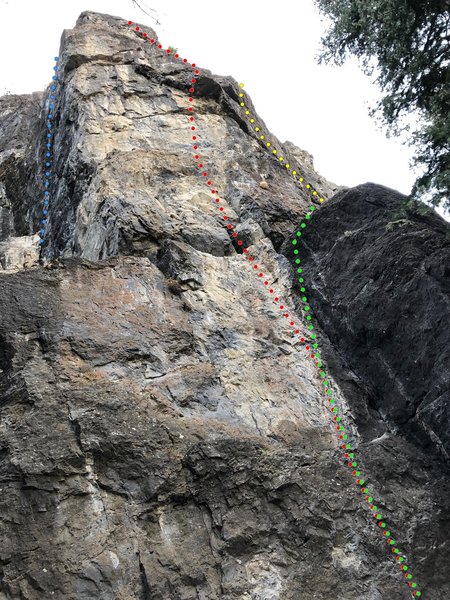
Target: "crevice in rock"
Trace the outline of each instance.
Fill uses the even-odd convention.
[[[69,406],[68,409],[68,415],[70,426],[75,436],[76,441],[79,448],[84,455],[84,451],[81,439],[81,427],[79,422],[78,419],[74,418],[71,413]]]
[[[139,570],[141,575],[141,579],[143,588],[143,593],[142,600],[151,600],[151,590],[150,586],[149,581],[145,567],[142,562],[140,552],[138,552]]]

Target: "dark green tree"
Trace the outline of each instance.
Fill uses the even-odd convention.
[[[423,174],[415,181],[410,197],[417,199],[421,197],[436,206],[443,205],[446,209],[450,209],[450,0],[314,0],[321,12],[332,19],[332,24],[322,39],[322,47],[318,58],[319,64],[332,62],[341,66],[349,54],[354,54],[358,58],[364,72],[372,77],[376,73],[375,81],[383,92],[382,100],[369,112],[372,117],[376,116],[387,129],[387,135],[399,136],[403,131],[408,133],[406,143],[416,148],[411,166],[422,167]],[[416,114],[416,125],[406,124],[404,117]]]

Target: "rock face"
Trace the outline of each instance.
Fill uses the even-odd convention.
[[[55,106],[56,133],[49,223],[39,265],[12,250],[21,238],[35,236],[39,223],[42,153],[49,94],[0,98],[0,238],[4,256],[15,256],[0,273],[0,600],[216,600],[386,600],[411,598],[411,592],[343,456],[318,369],[228,230],[194,159],[188,122],[190,68],[146,43],[121,18],[83,12],[74,29],[63,34],[60,56],[62,87]],[[328,378],[370,489],[409,564],[424,598],[446,599],[450,594],[446,563],[449,551],[448,422],[447,404],[448,298],[447,225],[434,215],[389,225],[402,200],[396,192],[372,184],[345,191],[314,172],[311,156],[290,143],[281,144],[255,116],[266,136],[322,195],[335,197],[317,211],[302,246],[309,294]],[[260,144],[240,106],[236,81],[201,70],[194,99],[201,155],[235,230],[303,332],[308,325],[293,278],[291,238],[311,203],[320,205]],[[338,286],[331,265],[337,260],[342,285]],[[411,324],[401,314],[418,315]],[[383,321],[377,312],[389,305]]]

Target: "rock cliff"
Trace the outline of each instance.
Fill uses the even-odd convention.
[[[329,386],[339,405],[368,485],[407,560],[423,598],[441,600],[449,597],[448,556],[450,543],[449,446],[449,227],[436,213],[404,208],[404,196],[374,183],[347,189],[329,182],[315,172],[309,153],[271,135],[246,96],[246,105],[271,143],[329,201],[321,205],[305,185],[299,185],[261,143],[240,106],[238,83],[201,68],[195,90],[195,110],[201,155],[238,237],[231,236],[194,159],[188,117],[191,66],[143,41],[142,30],[157,40],[156,32],[140,24],[138,32],[120,18],[85,11],[73,30],[63,32],[59,59],[61,84],[54,111],[55,134],[50,207],[44,245],[37,245],[42,208],[43,156],[49,93],[0,97],[0,600],[312,600],[407,600],[413,593],[348,466],[326,401],[320,372],[235,240],[242,239],[312,346],[317,339]],[[317,338],[311,337],[293,262],[292,238],[312,205],[315,209],[300,246],[306,286]]]

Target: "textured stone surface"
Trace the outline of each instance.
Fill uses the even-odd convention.
[[[350,368],[364,383],[368,392],[368,399],[355,398],[353,403],[359,414],[359,427],[376,429],[376,423],[387,422],[391,431],[399,431],[426,449],[435,445],[448,459],[450,448],[450,225],[432,210],[420,210],[412,205],[407,209],[402,208],[403,195],[388,188],[373,184],[366,184],[338,194],[317,213],[317,217],[302,239],[302,254],[305,265],[305,276],[311,283],[311,304],[321,325],[333,347],[332,356],[337,348],[346,365],[336,369],[344,381]],[[368,404],[376,421],[367,417],[365,408]],[[330,243],[324,246],[324,238]]]
[[[8,237],[4,242],[0,242],[0,265],[5,270],[17,270],[30,267],[39,263],[39,237],[36,233],[34,236],[12,237]]]
[[[412,597],[343,459],[325,404],[321,377],[239,248],[230,238],[192,157],[186,97],[190,70],[142,41],[121,19],[84,12],[75,29],[63,33],[61,52],[64,85],[56,109],[55,161],[48,239],[40,264],[0,272],[0,600],[214,600],[405,600]],[[311,248],[312,304],[324,329],[320,335],[334,393],[344,413],[370,485],[427,598],[448,598],[449,504],[448,472],[436,438],[429,445],[401,425],[401,403],[373,405],[371,391],[385,377],[381,360],[367,361],[361,349],[360,314],[337,324],[339,316],[322,308],[321,297],[339,228],[330,228]],[[293,282],[288,240],[312,200],[258,143],[239,110],[236,81],[201,70],[195,107],[203,156],[230,218],[295,320],[305,326]],[[37,233],[39,209],[36,194],[45,125],[45,95],[0,98],[0,240],[7,252],[17,238]],[[449,423],[439,413],[439,430],[431,421],[442,383],[427,375],[433,402],[424,405],[414,384],[409,389],[401,377],[418,377],[409,356],[398,380],[405,388],[403,399],[429,411],[423,419],[443,444]],[[314,172],[309,153],[266,135],[327,196],[339,189]],[[381,252],[362,234],[359,244],[392,275],[401,293],[413,265],[405,253],[403,281],[391,261],[391,249]],[[410,348],[437,337],[438,317],[415,323],[419,333],[408,340]],[[327,216],[343,198],[339,196],[317,212],[317,227],[329,227]],[[433,218],[419,228],[418,242],[443,229]],[[410,240],[412,249],[432,262],[436,248]],[[423,278],[419,285],[439,299],[445,288]],[[354,364],[343,350],[338,335],[355,351]],[[345,280],[349,296],[339,302],[352,303],[351,274]],[[368,217],[362,208],[353,219],[363,227]],[[394,252],[410,252],[392,240]]]

